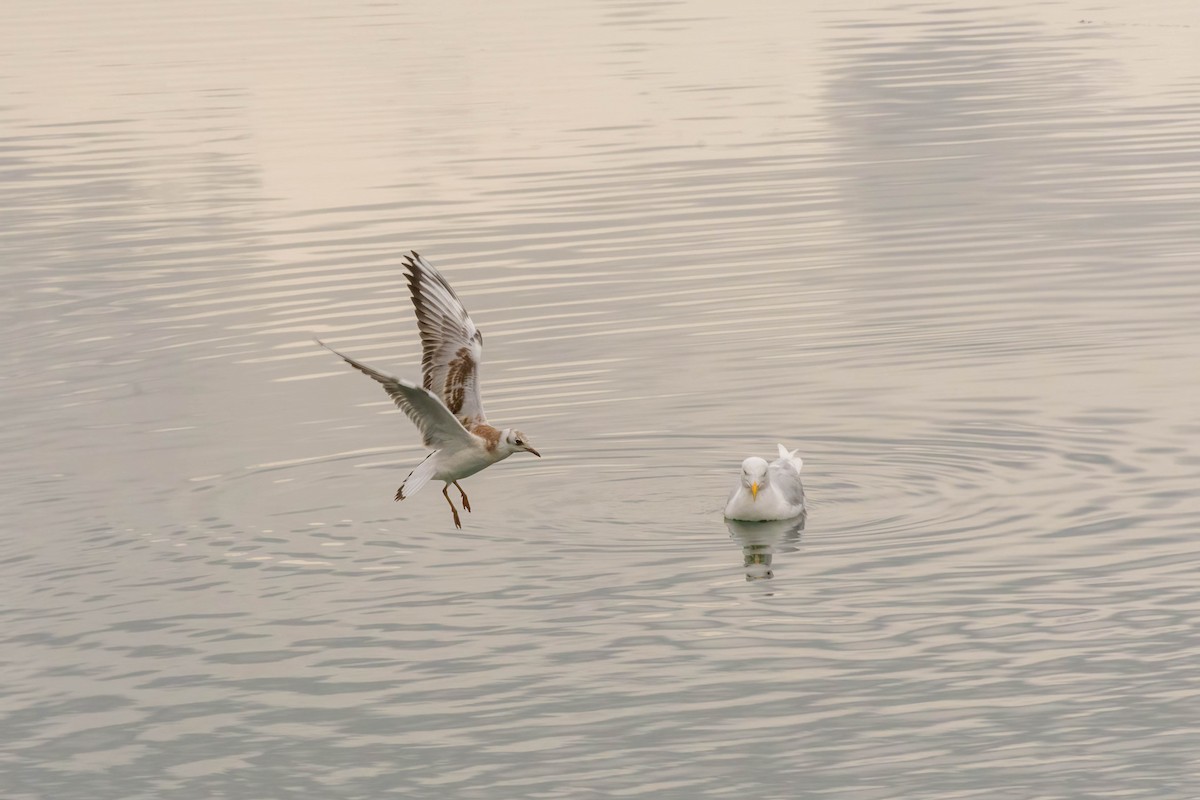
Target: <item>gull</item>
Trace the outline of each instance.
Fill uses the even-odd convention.
[[[725,517],[732,520],[755,521],[780,520],[789,519],[805,513],[805,498],[800,476],[803,460],[795,453],[778,444],[779,459],[769,464],[765,459],[752,456],[743,461],[739,483],[730,494],[724,512]]]
[[[496,428],[488,423],[478,389],[483,337],[447,280],[415,250],[404,257],[408,284],[417,319],[422,348],[423,386],[379,371],[337,351],[317,339],[317,343],[382,385],[395,404],[408,416],[421,433],[424,446],[433,450],[404,480],[393,498],[399,502],[417,493],[431,478],[445,482],[442,492],[450,506],[456,528],[462,527],[458,512],[448,492],[451,483],[459,490],[464,511],[471,512],[469,498],[458,482],[522,450],[541,457],[522,432],[513,428]]]

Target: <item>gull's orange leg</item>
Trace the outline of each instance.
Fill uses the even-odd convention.
[[[458,481],[454,481],[453,485],[460,491],[463,507],[467,512],[471,512],[469,500],[465,492],[459,484]]]
[[[458,512],[448,494],[448,489],[450,484],[445,484],[442,492],[452,510],[453,517],[456,528],[461,529],[462,526],[460,520]]]

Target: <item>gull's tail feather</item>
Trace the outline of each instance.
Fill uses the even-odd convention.
[[[435,470],[435,463],[433,457],[440,451],[434,450],[425,459],[412,470],[398,489],[395,496],[395,501],[401,501],[415,494],[427,483],[433,478]]]
[[[777,444],[779,458],[783,460],[790,460],[798,472],[802,471],[803,459],[797,455],[798,449],[789,451],[783,444]]]

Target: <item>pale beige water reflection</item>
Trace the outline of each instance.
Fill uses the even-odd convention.
[[[1197,9],[1180,3],[738,7],[700,2],[454,5],[15,3],[0,53],[0,254],[5,276],[1,583],[5,602],[2,794],[7,798],[512,797],[1191,798],[1197,764],[1197,434],[1200,76]],[[469,481],[474,511],[456,534],[436,493],[398,506],[389,498],[421,451],[415,433],[375,387],[310,343],[313,335],[393,371],[415,374],[419,355],[397,255],[415,246],[448,274],[487,336],[485,398],[491,417],[527,430],[547,457],[506,462]],[[719,511],[742,458],[782,442],[802,449],[811,510],[803,533],[731,531]]]

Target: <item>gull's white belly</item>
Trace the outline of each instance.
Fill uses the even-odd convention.
[[[772,486],[760,491],[756,500],[749,490],[739,486],[729,499],[723,515],[732,520],[755,521],[783,520],[798,516],[806,510],[804,504],[794,505],[786,501],[776,489]]]
[[[489,452],[483,447],[471,447],[452,452],[440,451],[435,457],[437,461],[434,478],[441,481],[450,482],[468,477],[503,459],[508,454],[501,454],[497,451]]]

